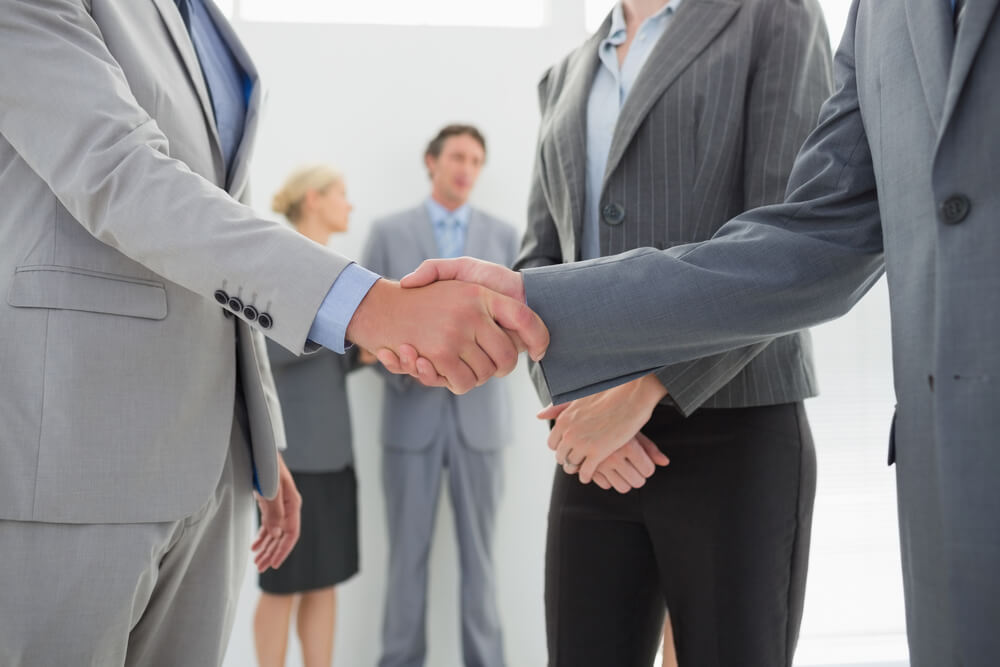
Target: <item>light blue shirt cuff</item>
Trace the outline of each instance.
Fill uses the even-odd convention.
[[[346,330],[357,308],[368,292],[380,276],[352,262],[343,270],[331,288],[319,309],[308,334],[308,339],[340,354],[345,354]]]

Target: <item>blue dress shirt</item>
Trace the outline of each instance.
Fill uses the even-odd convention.
[[[187,28],[197,55],[211,99],[218,132],[226,164],[227,174],[242,139],[251,84],[249,77],[236,60],[213,20],[202,0],[175,0]],[[338,277],[325,298],[307,335],[309,340],[342,354],[345,350],[346,329],[358,306],[380,276],[352,263]]]
[[[587,110],[586,190],[582,235],[580,244],[582,259],[592,259],[600,256],[600,200],[609,153],[620,110],[650,53],[669,25],[682,0],[671,0],[660,11],[646,19],[639,28],[620,68],[616,47],[624,43],[627,36],[627,27],[621,2],[612,9],[612,20],[608,35],[597,47],[600,63],[589,94]]]
[[[470,213],[470,207],[465,204],[451,212],[431,197],[425,201],[425,206],[431,221],[440,256],[444,258],[460,257],[464,254],[467,236]]]

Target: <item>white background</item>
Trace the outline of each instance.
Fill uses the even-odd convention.
[[[254,203],[262,213],[269,209],[270,196],[290,170],[305,162],[324,161],[344,170],[355,210],[350,231],[331,244],[346,256],[358,256],[371,219],[418,203],[429,191],[420,158],[426,141],[447,121],[475,122],[490,142],[488,162],[472,202],[522,228],[538,120],[535,84],[546,68],[586,38],[586,25],[601,21],[609,0],[519,0],[502,12],[495,1],[463,0],[460,11],[454,2],[366,3],[229,1],[239,14],[268,20],[235,20],[270,92],[253,169]],[[819,473],[808,590],[797,665],[900,663],[906,656],[892,470],[884,465],[892,402],[886,290],[882,282],[849,316],[813,331],[822,396],[807,402],[818,450]],[[553,463],[545,442],[546,428],[532,417],[539,406],[523,366],[508,380],[513,396],[515,441],[505,455],[506,488],[496,538],[500,605],[508,664],[514,667],[544,665],[545,651],[542,597],[545,520]],[[335,665],[374,665],[378,656],[387,548],[380,477],[379,414],[382,386],[370,370],[350,378],[361,514],[361,573],[341,588]],[[450,509],[443,493],[431,559],[428,667],[460,666],[457,555]],[[257,592],[255,574],[249,568],[225,665],[253,665],[252,614]],[[844,0],[828,0],[822,3],[836,45],[848,8]],[[336,13],[336,7],[363,6],[372,11],[361,17]],[[426,8],[426,16],[410,21],[401,6]],[[301,664],[293,635],[289,664]],[[436,3],[448,10],[439,16],[431,14]],[[397,25],[408,21],[443,25]],[[387,10],[380,19],[371,8]],[[310,3],[320,14],[307,14]]]

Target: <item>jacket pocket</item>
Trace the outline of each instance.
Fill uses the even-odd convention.
[[[152,281],[72,267],[53,265],[19,266],[15,271],[7,297],[8,304],[15,307],[73,310],[157,320],[163,320],[167,314],[166,292],[163,284]]]

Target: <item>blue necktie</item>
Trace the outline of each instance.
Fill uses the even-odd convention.
[[[440,250],[443,258],[451,258],[460,257],[463,253],[463,247],[460,231],[460,224],[458,220],[453,217],[449,217],[442,220],[440,234]]]

